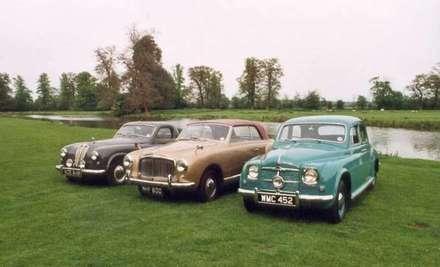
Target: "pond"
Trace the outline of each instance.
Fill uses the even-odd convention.
[[[380,153],[397,156],[404,158],[413,158],[433,160],[440,160],[440,132],[420,131],[392,128],[368,127],[370,141]],[[69,125],[104,128],[111,128],[116,129],[124,122],[115,117],[82,116],[41,115],[40,115],[28,115],[27,118],[55,121]],[[267,128],[271,136],[274,136],[280,123],[265,122],[264,124]],[[182,128],[187,124],[195,120],[185,119],[180,120],[167,121],[177,127]]]

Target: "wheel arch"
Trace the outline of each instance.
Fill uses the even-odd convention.
[[[124,160],[123,159],[127,153],[122,153],[123,152],[119,153],[116,153],[110,156],[107,162],[106,169],[108,171],[110,167],[113,162],[114,161],[120,159]]]
[[[209,170],[212,170],[216,172],[218,178],[220,183],[222,183],[224,182],[223,179],[224,178],[223,171],[220,165],[215,163],[211,163],[206,167],[205,168],[203,172],[202,171],[202,176],[205,175],[203,174]]]

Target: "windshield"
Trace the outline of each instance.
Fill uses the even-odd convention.
[[[229,126],[214,124],[192,124],[187,127],[183,130],[179,136],[178,140],[191,140],[208,139],[221,141],[225,140],[229,132]]]
[[[146,138],[152,137],[154,131],[154,127],[153,126],[145,125],[125,125],[127,126],[122,126],[117,132],[115,135],[116,136],[138,137],[148,137]]]
[[[345,133],[346,131],[345,126],[336,124],[290,124],[283,127],[278,136],[278,141],[288,141],[292,140],[296,141],[302,139],[310,139],[328,141],[342,143],[345,139]]]

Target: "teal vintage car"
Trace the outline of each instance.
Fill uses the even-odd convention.
[[[272,146],[267,147],[264,155],[253,158],[244,165],[240,178],[239,192],[243,195],[244,205],[247,211],[251,212],[260,207],[279,206],[294,208],[318,208],[326,211],[329,218],[334,222],[340,222],[344,217],[351,201],[362,193],[365,189],[374,187],[379,169],[379,155],[369,142],[365,124],[359,118],[348,116],[308,116],[288,120],[279,127],[276,139]]]

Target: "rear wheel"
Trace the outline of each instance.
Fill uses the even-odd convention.
[[[257,208],[257,206],[254,200],[250,198],[244,197],[243,199],[243,203],[246,210],[251,213],[255,211]]]
[[[113,185],[119,185],[124,184],[125,180],[125,173],[124,168],[122,164],[122,160],[114,160],[111,164],[107,174],[107,180],[108,184]]]
[[[218,176],[216,172],[212,170],[206,170],[202,176],[198,190],[198,197],[201,202],[207,202],[212,200],[216,198],[218,195],[220,189],[219,184],[219,180]]]
[[[378,174],[379,166],[379,162],[377,161],[375,162],[374,171],[374,175],[373,180],[370,184],[368,188],[369,190],[373,190],[375,188]]]
[[[342,221],[347,211],[349,203],[349,198],[346,185],[343,179],[339,183],[335,201],[331,208],[328,210],[329,214],[329,218],[331,222],[336,223],[338,223]]]

